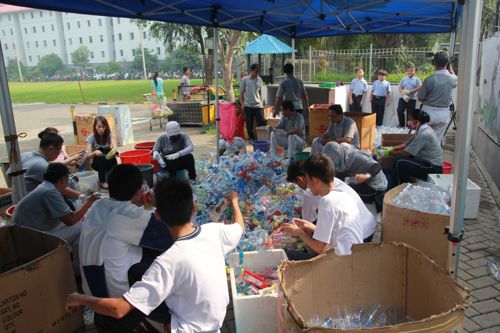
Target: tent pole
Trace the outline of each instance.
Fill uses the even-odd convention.
[[[292,38],[291,41],[292,50],[293,48],[292,55],[292,64],[295,70],[295,38]]]
[[[220,144],[219,139],[220,135],[219,122],[219,92],[218,69],[218,29],[214,27],[214,70],[215,86],[215,90],[216,90],[214,103],[215,111],[216,135],[216,162],[219,163],[220,151]]]
[[[309,82],[312,82],[312,45],[310,45],[309,48],[309,69],[308,67],[309,71]]]
[[[0,111],[2,124],[6,146],[7,154],[9,158],[9,163],[11,167],[12,187],[12,198],[14,203],[19,202],[26,194],[26,190],[24,180],[24,173],[21,160],[18,139],[18,135],[16,130],[15,123],[9,89],[6,68],[3,64],[5,63],[2,48],[0,48]]]
[[[374,44],[370,43],[370,52],[369,57],[368,72],[369,82],[372,81],[372,61],[373,49],[373,45]]]
[[[455,137],[455,159],[453,183],[452,207],[453,208],[450,220],[450,231],[451,236],[456,237],[460,236],[463,230],[467,180],[469,164],[474,88],[477,63],[480,28],[481,12],[481,0],[469,0],[465,2],[461,26],[461,41],[459,65],[459,76],[457,96],[458,124],[457,135]],[[448,273],[456,279],[459,267],[460,243],[449,247],[448,264]]]

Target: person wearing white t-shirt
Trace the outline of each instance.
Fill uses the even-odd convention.
[[[308,185],[312,194],[321,197],[319,201],[317,221],[316,225],[309,221],[301,219],[295,219],[290,223],[283,223],[280,229],[290,235],[301,239],[313,252],[296,258],[289,257],[290,260],[297,260],[308,259],[334,248],[336,255],[350,255],[352,244],[360,244],[364,242],[363,233],[370,229],[374,234],[376,226],[376,222],[373,214],[363,214],[363,202],[355,203],[350,195],[335,188],[334,180],[335,170],[333,163],[328,157],[320,153],[316,153],[303,163],[302,168],[305,172]]]
[[[195,227],[190,223],[195,210],[192,190],[188,183],[175,178],[161,180],[155,187],[155,196],[158,214],[165,223],[175,241],[171,248],[157,258],[146,272],[141,281],[135,283],[121,298],[100,298],[74,293],[68,296],[65,307],[67,311],[72,311],[76,307],[84,305],[97,313],[121,319],[135,309],[147,315],[164,301],[171,314],[171,332],[181,333],[196,332],[218,332],[224,320],[229,299],[224,256],[236,247],[244,230],[243,219],[239,206],[237,193],[232,191],[226,195],[232,209],[235,223],[230,225],[218,223],[210,223]]]

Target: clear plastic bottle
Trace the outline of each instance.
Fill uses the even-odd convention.
[[[495,280],[499,282],[500,282],[500,269],[491,259],[487,259],[487,266],[489,271],[492,275]]]

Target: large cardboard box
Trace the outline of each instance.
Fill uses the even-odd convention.
[[[331,329],[316,327],[307,327],[308,322],[315,314],[322,318],[336,315],[338,311],[352,313],[362,307],[370,307],[376,304],[381,304],[383,310],[394,307],[405,315],[409,315],[416,321],[379,328],[348,330],[354,333],[410,332],[429,333],[458,333],[464,331],[464,311],[469,293],[424,255],[406,244],[376,244],[354,245],[351,256],[338,256],[332,251],[308,261],[286,261],[279,267],[280,293],[280,332],[306,332],[310,333],[331,332],[346,332],[339,329]]]
[[[372,113],[358,112],[344,112],[344,116],[351,118],[355,121],[358,130],[360,141],[360,147],[362,150],[367,149],[374,151],[376,147],[375,148],[376,128],[376,114]]]
[[[253,333],[257,332],[264,333],[273,333],[278,331],[278,311],[277,294],[261,295],[238,295],[237,290],[237,282],[235,278],[234,268],[239,265],[240,260],[239,253],[233,253],[228,256],[228,263],[230,267],[230,276],[232,300],[234,312],[236,329],[237,333]],[[271,249],[273,250],[244,252],[243,263],[243,268],[258,272],[263,272],[266,267],[277,267],[283,260],[287,260],[284,250],[280,249]]]
[[[451,216],[413,210],[396,206],[392,203],[392,199],[398,195],[408,184],[402,184],[386,193],[384,199],[382,221],[382,240],[385,242],[401,242],[406,243],[416,248],[434,261],[439,266],[447,270],[448,248],[451,244],[444,233],[445,229],[449,224]]]
[[[29,229],[14,226],[0,228],[0,290],[0,313],[1,321],[0,332],[46,332],[63,333],[74,332],[83,326],[83,319],[81,310],[76,310],[71,313],[67,313],[64,308],[66,298],[69,293],[76,291],[76,287],[68,248],[62,240],[56,237]]]
[[[326,131],[330,123],[329,114],[329,107],[333,104],[314,104],[309,107],[309,133],[308,138],[310,143],[315,137],[322,136]]]
[[[86,145],[86,139],[89,135],[93,133],[93,124],[94,120],[97,115],[92,115],[84,116],[76,115],[75,120],[77,131],[77,143],[75,144],[82,145]],[[116,136],[116,126],[114,116],[110,114],[106,114],[104,115],[100,115],[105,117],[109,124],[112,133]]]
[[[401,144],[409,140],[413,137],[413,134],[381,134],[381,143],[382,147],[393,147]],[[394,162],[394,157],[390,156],[382,157],[379,162],[383,169],[392,169]]]

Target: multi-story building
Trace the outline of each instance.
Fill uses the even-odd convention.
[[[83,44],[89,48],[89,62],[94,65],[115,61],[120,63],[131,62],[134,58],[136,49],[141,47],[141,36],[143,41],[144,48],[157,56],[159,60],[165,59],[166,51],[163,42],[148,36],[147,32],[140,29],[134,20],[123,18],[116,18],[49,11],[6,5],[0,5],[0,42],[6,62],[17,57],[25,66],[36,66],[41,57],[48,54],[55,53],[62,59],[64,64],[72,66],[71,53]]]

